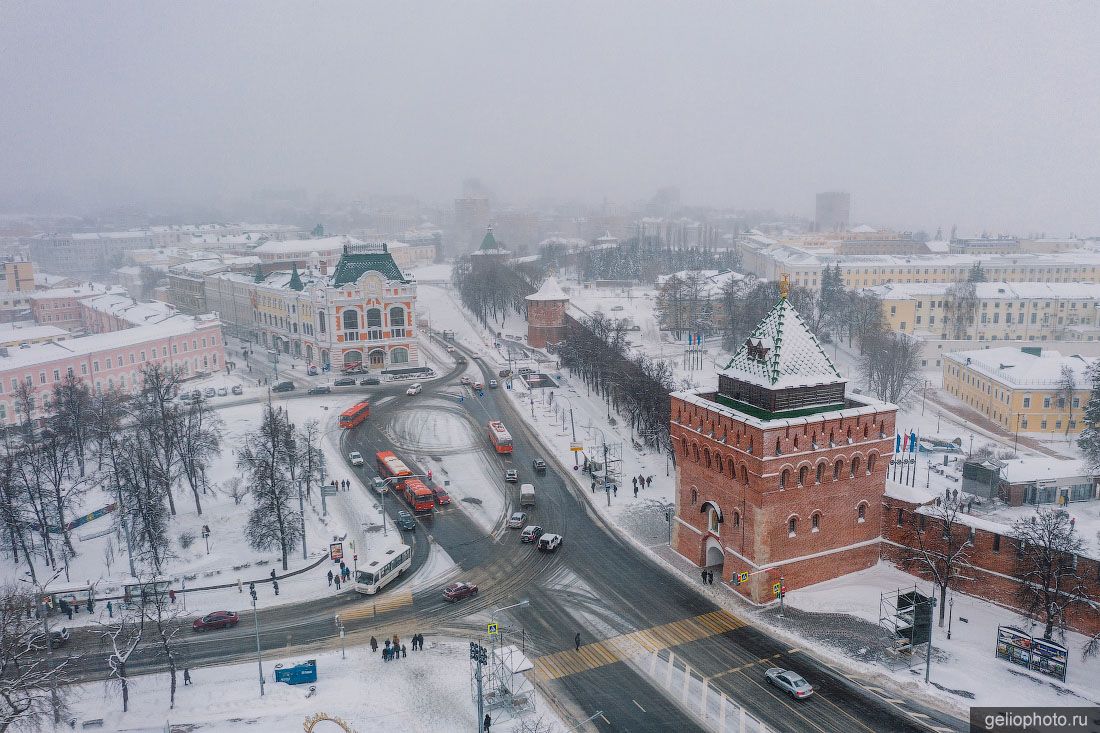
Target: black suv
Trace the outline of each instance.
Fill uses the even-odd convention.
[[[334,380],[333,385],[336,386],[355,386],[357,383],[356,379],[352,377],[342,377]]]
[[[294,383],[289,381],[284,381],[275,384],[272,388],[272,392],[277,392],[275,393],[293,391],[295,387]]]
[[[380,385],[380,379],[372,377],[368,377],[359,381],[359,385],[364,386],[373,386]]]
[[[311,388],[307,392],[308,395],[315,395],[330,394],[332,389],[328,386],[316,386]]]

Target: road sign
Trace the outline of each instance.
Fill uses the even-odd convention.
[[[579,442],[571,442],[570,450],[574,452],[578,452],[583,451],[583,444]]]
[[[499,633],[498,628],[498,623],[489,623],[487,626],[487,632],[489,636],[497,635]]]
[[[782,587],[781,583],[776,582],[778,583],[774,583],[772,587],[774,596],[777,598],[781,597],[782,593]]]
[[[339,561],[343,559],[343,544],[338,542],[339,543],[330,543],[330,548],[329,553],[331,561]]]
[[[749,579],[749,572],[739,572],[737,575],[737,583],[740,584],[747,583]]]

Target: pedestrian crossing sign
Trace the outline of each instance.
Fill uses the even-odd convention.
[[[749,572],[739,572],[737,575],[737,584],[747,583],[749,579]]]
[[[498,630],[498,623],[489,623],[487,626],[487,632],[489,636],[498,635],[499,631]]]
[[[772,585],[773,593],[776,598],[780,597],[782,592],[782,588],[781,583],[777,582]]]

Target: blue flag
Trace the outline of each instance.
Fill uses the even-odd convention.
[[[912,453],[916,452],[917,437],[915,432],[911,432],[910,435],[909,452]]]
[[[897,433],[896,436],[895,453],[901,453],[901,437],[900,433]]]

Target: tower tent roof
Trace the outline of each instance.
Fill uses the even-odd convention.
[[[760,322],[721,373],[733,379],[771,389],[783,389],[845,383],[846,379],[842,377],[826,354],[818,340],[789,301],[784,297]]]
[[[566,301],[570,298],[564,291],[554,276],[550,275],[543,283],[539,290],[536,293],[526,296],[526,301]]]

